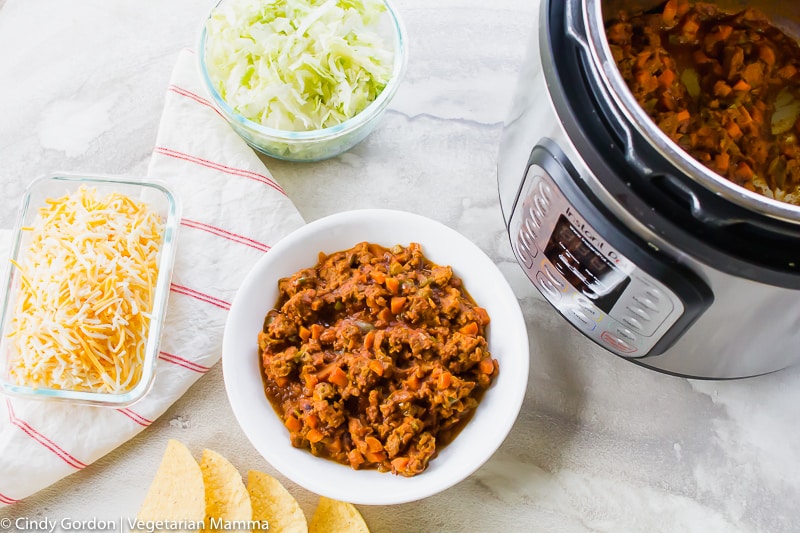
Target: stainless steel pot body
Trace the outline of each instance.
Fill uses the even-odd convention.
[[[684,376],[716,379],[741,378],[780,370],[800,361],[800,291],[795,287],[758,281],[747,275],[737,275],[705,256],[688,252],[670,232],[640,215],[623,193],[609,191],[603,177],[616,171],[601,158],[587,151],[579,127],[566,127],[582,117],[565,117],[560,93],[571,90],[553,82],[552,71],[563,58],[549,38],[548,1],[543,1],[537,22],[539,30],[530,41],[513,105],[504,129],[498,160],[498,182],[501,204],[514,253],[527,276],[553,306],[580,331],[611,352],[651,369]],[[744,193],[697,164],[667,140],[647,118],[630,112],[623,90],[609,83],[613,90],[620,89],[610,106],[623,122],[656,146],[662,158],[679,173],[724,197],[728,201],[793,224],[800,224],[797,208]],[[592,42],[587,26],[603,16],[598,2],[568,0],[567,18],[567,32],[586,56],[598,61],[598,78],[613,77],[617,69],[606,61],[598,41]],[[620,146],[608,145],[608,151],[633,152],[636,143],[626,143],[624,126]],[[582,31],[570,31],[581,25]]]

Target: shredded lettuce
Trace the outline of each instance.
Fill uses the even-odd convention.
[[[379,19],[386,6],[381,0],[225,0],[215,8],[206,24],[205,60],[209,78],[221,97],[233,110],[252,121],[271,128],[292,131],[309,131],[334,126],[356,115],[376,99],[390,79],[393,65],[393,52],[378,32]]]

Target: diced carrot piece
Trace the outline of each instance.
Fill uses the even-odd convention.
[[[292,432],[298,432],[302,429],[302,425],[300,421],[295,417],[289,414],[285,419],[284,424],[287,429]]]
[[[336,363],[329,363],[321,368],[316,374],[317,378],[321,381],[327,381],[330,375],[337,367]]]
[[[771,46],[766,45],[762,45],[759,49],[759,58],[767,65],[771,67],[775,64],[776,60],[775,52]]]
[[[673,25],[678,9],[678,5],[677,0],[668,0],[665,5],[664,9],[662,13],[662,18],[663,22],[667,25]]]
[[[407,300],[407,297],[391,297],[390,307],[392,314],[396,315],[401,312]]]
[[[712,60],[701,50],[696,50],[692,55],[695,64],[699,65],[703,65],[711,62]]]
[[[381,271],[377,270],[374,270],[370,271],[370,276],[376,283],[380,284],[384,284],[386,277],[385,273]]]
[[[679,123],[682,122],[688,121],[691,117],[690,113],[688,110],[684,109],[685,110],[682,110],[676,114],[676,119]]]
[[[732,139],[737,140],[742,137],[742,132],[738,125],[732,121],[726,125],[726,129],[728,133]]]
[[[717,29],[717,31],[713,33],[717,37],[716,41],[724,41],[728,39],[733,31],[733,27],[729,25],[720,25]]]
[[[684,22],[682,29],[683,36],[694,36],[700,28],[700,24],[695,20],[690,18]]]
[[[369,243],[367,246],[367,249],[372,256],[380,257],[383,255],[384,251],[383,247],[377,244],[373,243]]]
[[[738,80],[733,86],[733,90],[736,91],[749,91],[752,87],[747,82],[742,79]]]
[[[715,164],[716,168],[719,173],[723,174],[727,173],[729,167],[730,161],[730,156],[726,151],[725,153],[717,154],[715,157]]]
[[[305,421],[308,426],[313,429],[317,429],[319,425],[319,419],[317,415],[312,413],[313,414],[310,414],[305,417]]]
[[[275,379],[275,382],[278,387],[282,387],[286,386],[289,382],[289,378],[285,376],[280,376]]]
[[[350,464],[353,468],[357,469],[360,465],[364,463],[364,458],[360,452],[356,449],[351,449],[347,456]]]
[[[658,85],[658,80],[654,75],[647,71],[641,70],[636,75],[636,80],[639,85],[646,91],[652,91],[656,89]]]
[[[651,50],[645,50],[637,54],[636,65],[639,69],[644,68],[647,63],[647,61],[651,58],[653,54]]]
[[[375,330],[371,330],[369,331],[368,331],[364,338],[364,346],[367,350],[371,349],[374,343],[375,335]]]
[[[306,438],[309,442],[314,443],[320,442],[324,437],[323,433],[316,429],[310,429],[306,435]]]
[[[494,372],[495,368],[494,361],[488,358],[480,361],[479,366],[480,370],[483,374],[490,375]]]
[[[369,362],[368,366],[370,370],[379,376],[383,376],[384,370],[383,364],[379,361],[374,359]]]
[[[382,443],[376,438],[372,436],[368,436],[365,438],[365,442],[369,451],[372,452],[379,452],[384,449]]]
[[[459,329],[459,332],[466,335],[474,335],[478,333],[479,329],[478,324],[474,322],[470,322]]]
[[[392,277],[385,277],[385,284],[388,290],[394,295],[398,294],[399,290],[399,282],[396,278]]]
[[[391,312],[389,308],[384,308],[379,312],[378,317],[378,319],[382,320],[384,322],[389,323],[392,318],[392,316]]]
[[[745,106],[739,106],[738,108],[739,116],[739,120],[737,120],[740,126],[745,126],[752,123],[753,119],[749,112]]]
[[[420,388],[421,384],[420,379],[415,375],[417,374],[413,374],[406,380],[406,384],[410,389],[414,390],[418,390]]]
[[[754,62],[747,65],[742,72],[742,77],[746,83],[752,87],[758,87],[762,85],[764,76],[764,66],[759,62]]]
[[[342,451],[344,447],[343,443],[341,438],[336,438],[329,442],[326,447],[330,452],[338,453]]]
[[[317,375],[312,373],[307,373],[309,374],[305,374],[305,380],[304,378],[305,385],[309,390],[313,390],[313,389],[319,382]]]
[[[797,72],[797,68],[790,64],[788,64],[783,67],[777,72],[779,76],[787,80],[793,77]]]
[[[312,324],[311,329],[311,338],[318,341],[321,335],[324,330],[323,326],[319,324]]]
[[[740,162],[734,172],[734,176],[739,179],[743,181],[751,181],[754,176],[754,172],[748,164],[744,162]]]
[[[328,378],[328,382],[336,385],[343,388],[347,386],[349,382],[347,375],[341,368],[337,366],[333,370]]]
[[[674,81],[676,77],[674,71],[670,70],[665,70],[659,75],[658,80],[662,87],[667,88],[671,86]]]
[[[366,459],[370,462],[375,463],[380,463],[384,461],[387,457],[386,453],[382,451],[378,452],[374,452],[368,451],[365,455]]]
[[[437,383],[437,387],[441,390],[447,389],[451,385],[452,381],[452,376],[450,372],[442,372],[439,376]]]
[[[721,80],[717,80],[714,84],[714,96],[719,96],[720,98],[724,98],[733,92],[730,85]]]
[[[408,457],[397,457],[391,461],[392,467],[395,472],[403,471],[407,468],[409,461],[410,461]]]
[[[307,341],[311,335],[311,331],[309,329],[304,326],[300,326],[298,333],[300,337],[303,341]]]
[[[480,319],[481,325],[485,325],[489,324],[490,320],[488,313],[485,308],[479,307],[474,307],[475,311],[477,315],[478,315]]]

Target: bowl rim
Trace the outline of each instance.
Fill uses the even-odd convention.
[[[39,177],[30,182],[23,194],[13,232],[8,257],[17,260],[22,252],[23,230],[26,214],[37,207],[32,204],[32,197],[39,187],[49,187],[49,183],[90,184],[117,186],[154,190],[164,197],[167,205],[161,243],[157,259],[158,271],[154,287],[150,326],[145,347],[144,367],[141,379],[133,388],[121,393],[98,392],[19,385],[6,379],[6,368],[0,368],[0,391],[10,396],[40,400],[53,400],[98,406],[119,408],[130,406],[143,398],[151,389],[155,381],[159,347],[164,325],[177,246],[176,241],[182,207],[179,198],[166,183],[155,179],[91,174],[66,173],[62,172]],[[17,297],[12,290],[14,283],[14,269],[8,266],[2,279],[3,294],[0,300],[0,336],[5,331],[13,316],[12,306]],[[0,340],[0,349],[7,350],[5,335]],[[5,353],[0,353],[0,363],[8,364]],[[53,194],[62,194],[63,190]]]
[[[390,17],[394,39],[394,60],[391,76],[383,90],[369,105],[354,116],[336,125],[321,129],[301,131],[282,130],[265,126],[246,118],[235,111],[220,95],[212,83],[206,67],[205,56],[205,47],[207,31],[207,23],[218,6],[227,0],[218,0],[207,16],[203,20],[196,49],[197,67],[203,86],[217,108],[228,120],[234,122],[239,126],[275,141],[284,142],[311,142],[323,140],[328,141],[344,136],[358,129],[380,114],[389,104],[399,88],[407,67],[408,59],[408,43],[404,24],[390,0],[382,0]]]
[[[389,505],[409,502],[432,496],[464,480],[484,464],[502,444],[516,421],[526,394],[529,373],[530,351],[527,328],[518,300],[507,280],[495,263],[475,244],[464,236],[441,222],[413,213],[388,209],[360,209],[333,214],[308,223],[280,240],[257,261],[245,278],[233,300],[224,331],[222,347],[222,369],[227,396],[237,422],[255,449],[280,473],[295,483],[317,494],[362,505]],[[500,375],[486,392],[473,417],[454,441],[443,448],[425,472],[410,478],[369,470],[357,470],[292,447],[278,416],[264,394],[255,338],[249,349],[242,349],[243,340],[257,328],[242,322],[263,321],[263,317],[242,316],[259,291],[277,292],[277,278],[294,272],[292,263],[306,263],[310,257],[317,258],[318,248],[311,249],[307,242],[323,239],[348,239],[354,244],[364,241],[361,234],[354,234],[353,229],[375,227],[377,220],[384,226],[423,229],[418,238],[426,257],[437,263],[431,242],[447,244],[443,254],[460,254],[466,257],[457,264],[449,263],[460,277],[459,270],[472,272],[469,278],[473,281],[479,273],[489,286],[477,292],[474,285],[466,288],[474,297],[476,292],[491,293],[493,302],[478,301],[486,307],[497,309],[502,305],[505,321],[490,324],[490,341],[505,349],[504,355],[492,352],[500,362]],[[270,301],[258,304],[265,314],[275,303]],[[275,433],[271,429],[283,430],[277,446]],[[401,242],[399,238],[389,235],[383,238]],[[269,284],[275,285],[272,289],[258,289]],[[365,234],[382,230],[364,229]]]

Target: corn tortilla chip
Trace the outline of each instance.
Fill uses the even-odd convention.
[[[308,533],[308,526],[306,518],[298,502],[277,479],[265,473],[257,471],[248,471],[247,488],[251,498],[254,521],[266,521],[269,525],[269,532],[274,533]]]
[[[203,453],[200,463],[205,489],[205,502],[206,530],[219,530],[235,522],[249,523],[252,519],[252,508],[249,495],[240,475],[236,468],[226,459],[214,451],[206,449]],[[235,531],[251,531],[248,529],[242,528]]]
[[[175,440],[169,440],[163,457],[149,488],[137,518],[146,521],[181,521],[202,523],[205,516],[205,492],[202,473],[200,467],[186,446]]]
[[[352,504],[331,499],[322,496],[316,509],[309,525],[309,533],[369,533],[369,530],[361,515],[358,511]]]

